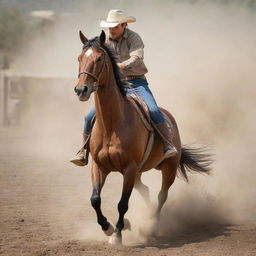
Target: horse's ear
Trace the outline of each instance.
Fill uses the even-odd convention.
[[[104,31],[102,30],[101,34],[100,35],[100,44],[103,45],[104,44],[106,39],[106,35]]]
[[[79,33],[81,42],[84,44],[85,44],[89,41],[88,40],[82,32],[80,29]]]

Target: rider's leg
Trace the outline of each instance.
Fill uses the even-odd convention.
[[[134,79],[129,81],[133,84],[133,87],[136,93],[147,105],[152,119],[156,125],[156,127],[163,140],[164,144],[164,153],[166,158],[169,157],[174,156],[177,152],[176,148],[174,146],[172,141],[172,137],[173,137],[168,127],[164,117],[162,113],[160,111],[154,98],[150,89],[149,89],[147,81],[144,79]]]
[[[87,161],[85,155],[85,145],[86,145],[90,135],[92,128],[92,120],[96,112],[95,108],[94,108],[85,116],[84,121],[85,119],[84,127],[82,143],[82,147],[78,152],[75,157],[74,157],[69,161],[79,166],[83,166],[87,165]]]
[[[96,114],[96,110],[95,107],[85,116],[84,121],[84,126],[83,135],[87,138],[90,134],[91,133],[93,124],[92,125],[93,119],[93,118]],[[86,143],[86,141],[83,141],[84,144],[83,143],[83,147],[85,143]]]

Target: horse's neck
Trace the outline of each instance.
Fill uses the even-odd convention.
[[[109,76],[108,80],[105,85],[103,89],[99,89],[95,95],[95,101],[97,121],[101,131],[107,136],[111,136],[112,133],[117,125],[121,123],[124,116],[124,99],[116,83],[114,76]]]

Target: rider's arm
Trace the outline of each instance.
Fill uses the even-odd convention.
[[[143,42],[140,36],[136,33],[133,34],[128,37],[127,40],[129,51],[130,58],[122,62],[123,69],[128,69],[134,66],[136,66],[143,63],[144,53],[144,49],[143,51],[144,46]]]

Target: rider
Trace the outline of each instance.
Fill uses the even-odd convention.
[[[172,136],[163,115],[160,111],[152,94],[149,88],[145,75],[148,71],[143,61],[144,52],[143,51],[144,45],[140,36],[133,31],[127,28],[127,23],[131,23],[136,21],[136,18],[132,16],[128,16],[121,10],[110,10],[106,21],[102,20],[99,25],[103,28],[108,28],[107,38],[105,44],[112,49],[114,54],[123,79],[127,80],[133,88],[125,90],[128,95],[131,91],[135,91],[138,96],[147,104],[151,117],[155,124],[156,128],[161,136],[164,144],[164,157],[167,158],[176,155],[177,151],[172,142]],[[95,108],[86,115],[83,136],[83,144],[84,146],[92,130],[92,119],[96,112]],[[70,160],[72,162],[77,165],[82,166],[86,165],[85,156],[85,150],[83,146],[76,156]]]

